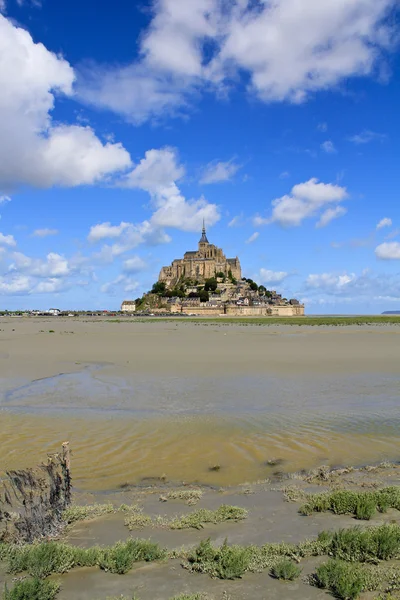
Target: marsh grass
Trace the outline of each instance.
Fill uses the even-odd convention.
[[[26,573],[36,578],[43,579],[54,573],[65,573],[75,567],[92,567],[97,566],[106,571],[121,574],[130,570],[135,562],[142,561],[148,562],[162,559],[167,556],[166,550],[160,549],[159,545],[147,540],[131,539],[126,542],[118,542],[114,545],[109,547],[94,547],[85,549],[58,542],[46,542],[21,546],[10,546],[7,552],[3,552],[0,557],[8,563],[8,572],[13,574]]]
[[[108,514],[114,514],[121,513],[128,514],[132,513],[134,515],[142,512],[142,509],[136,505],[129,505],[123,504],[116,508],[112,503],[108,504],[78,505],[72,505],[64,511],[62,517],[65,523],[72,524],[76,522],[98,518]]]
[[[158,544],[147,540],[129,540],[126,542],[119,542],[104,551],[100,551],[100,558],[98,562],[99,567],[103,570],[118,574],[125,574],[133,567],[134,563],[142,561],[149,562],[162,559],[166,557],[166,552],[160,548]]]
[[[273,578],[289,581],[292,581],[296,579],[301,575],[302,569],[292,561],[290,559],[284,558],[276,563],[272,568],[270,573]]]
[[[177,500],[177,499],[185,501],[189,505],[195,505],[201,499],[203,495],[203,491],[198,489],[186,489],[184,490],[179,490],[169,491],[166,496],[167,499],[173,500]]]
[[[348,529],[343,529],[333,533],[322,532],[317,539],[326,544],[327,548],[327,553],[336,558],[350,562],[369,562],[379,560],[385,561],[398,558],[400,557],[400,527],[395,524],[385,524],[380,526],[363,529],[356,527]]]
[[[228,505],[221,505],[218,509],[214,511],[207,509],[201,509],[180,517],[176,517],[169,521],[168,525],[170,529],[188,529],[186,528],[202,529],[206,523],[217,524],[228,521],[239,521],[245,519],[248,514],[247,510],[242,508]]]
[[[178,516],[169,519],[159,516],[153,519],[149,516],[143,514],[139,512],[130,516],[125,519],[125,525],[131,530],[144,526],[150,526],[166,528],[173,530],[190,529],[202,529],[205,524],[217,524],[228,521],[239,521],[245,519],[248,513],[245,509],[238,507],[226,505],[221,505],[217,510],[199,509],[186,515]]]
[[[3,597],[4,600],[54,600],[58,593],[60,586],[57,582],[49,581],[44,581],[37,578],[26,579],[16,583],[12,589],[10,590],[6,587]]]
[[[319,587],[330,590],[337,598],[344,600],[353,600],[359,597],[365,586],[365,579],[359,565],[355,565],[336,560],[331,560],[319,567],[316,572],[316,583]]]
[[[301,506],[299,510],[300,513],[307,516],[315,512],[332,512],[335,514],[349,514],[354,516],[358,519],[369,520],[377,510],[382,513],[386,512],[389,508],[400,509],[400,488],[394,486],[371,492],[359,492],[347,490],[341,490],[308,495],[306,503]]]

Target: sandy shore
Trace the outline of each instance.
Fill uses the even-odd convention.
[[[197,324],[162,321],[145,323],[66,319],[2,318],[0,322],[0,379],[20,378],[29,380],[52,376],[62,372],[77,372],[83,363],[106,363],[114,373],[188,374],[197,375],[208,373],[224,374],[237,373],[249,374],[269,372],[277,374],[304,373],[335,373],[376,372],[397,373],[400,356],[400,326],[317,327],[232,325],[208,323]]]

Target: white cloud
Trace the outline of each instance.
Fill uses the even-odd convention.
[[[204,219],[208,227],[213,225],[221,218],[217,205],[208,203],[203,197],[196,200],[186,200],[179,190],[177,183],[183,176],[185,172],[183,167],[179,163],[176,151],[172,148],[146,151],[145,156],[132,172],[128,174],[122,184],[127,187],[143,189],[149,193],[155,210],[149,221],[151,227],[158,229],[168,227],[175,228],[185,231],[200,231]]]
[[[362,145],[367,144],[373,141],[383,141],[388,137],[384,134],[377,133],[369,130],[364,130],[360,133],[349,137],[348,140],[357,145]]]
[[[109,222],[103,222],[105,223],[98,224],[91,227],[88,237],[88,241],[93,242],[97,242],[109,238],[119,238],[122,234],[126,230],[131,227],[131,224],[126,222],[121,222],[120,225],[113,225]]]
[[[261,268],[259,274],[258,279],[261,283],[266,284],[273,284],[280,283],[288,277],[289,273],[282,271],[277,271],[277,272],[263,268]]]
[[[340,273],[332,273],[310,274],[305,283],[308,297],[306,302],[324,304],[330,304],[340,302],[379,302],[387,300],[389,298],[398,298],[400,301],[400,278],[398,274],[392,275],[381,273],[374,273],[369,270],[364,270],[360,274],[344,272]]]
[[[317,228],[321,228],[327,225],[333,220],[341,217],[347,214],[347,208],[340,206],[333,208],[329,208],[324,211],[316,225]]]
[[[5,0],[0,0],[0,12],[4,12],[6,9],[6,4]]]
[[[329,154],[333,154],[337,153],[337,151],[332,141],[328,140],[321,144],[321,148],[324,152]]]
[[[41,229],[36,229],[32,234],[32,236],[42,238],[56,235],[60,232],[56,229],[47,228],[43,228]]]
[[[324,273],[322,274],[310,274],[307,278],[306,283],[306,287],[313,289],[317,289],[331,292],[331,293],[343,290],[347,286],[356,280],[356,276],[354,273],[350,274],[344,273],[345,274]]]
[[[9,196],[5,195],[0,195],[0,205],[3,204],[5,204],[11,201],[11,198]]]
[[[328,126],[327,123],[323,122],[322,122],[317,125],[317,130],[321,132],[326,132],[328,130]]]
[[[279,178],[282,179],[286,179],[290,177],[290,173],[287,171],[283,171],[285,172],[280,173]]]
[[[27,294],[31,289],[32,284],[30,278],[26,276],[16,275],[18,276],[10,277],[12,278],[0,276],[0,294],[5,295],[12,295]]]
[[[0,63],[0,135],[2,142],[0,149],[0,188],[7,189],[26,184],[44,188],[56,185],[71,186],[93,184],[129,167],[131,163],[129,153],[119,144],[102,144],[90,127],[81,127],[76,125],[54,124],[51,115],[57,95],[72,96],[75,72],[66,60],[48,51],[43,44],[35,43],[29,33],[0,15],[0,55],[3,59]]]
[[[69,275],[73,272],[74,268],[66,258],[59,254],[55,253],[48,253],[45,259],[33,258],[27,256],[19,252],[14,252],[12,255],[12,262],[9,268],[10,272],[26,273],[27,275],[42,278],[48,278],[65,277]]]
[[[140,257],[138,256],[134,256],[124,261],[123,266],[123,271],[127,273],[136,273],[144,270],[148,267],[147,266],[146,262]]]
[[[78,89],[82,98],[95,105],[109,108],[137,122],[162,114],[185,108],[198,90],[215,90],[219,95],[235,84],[239,86],[241,73],[249,84],[248,91],[266,102],[287,100],[298,103],[307,99],[310,94],[337,86],[343,80],[353,76],[371,76],[383,60],[384,52],[392,46],[394,34],[385,18],[397,0],[324,0],[277,0],[273,2],[248,0],[225,2],[218,0],[158,0],[153,2],[153,18],[149,27],[142,37],[137,60],[125,67],[89,66],[83,70]]]
[[[391,218],[386,218],[388,217],[381,219],[381,221],[377,224],[376,229],[379,229],[377,230],[387,227],[391,227],[393,223]]]
[[[259,232],[254,232],[246,241],[247,244],[250,244],[257,240],[260,234]]]
[[[11,235],[6,235],[0,232],[0,246],[5,246],[14,247],[16,246],[16,242],[13,236]]]
[[[400,260],[400,242],[386,242],[376,247],[375,251],[376,257],[383,260]]]
[[[320,182],[315,177],[306,182],[293,187],[290,194],[274,200],[272,203],[272,214],[270,218],[264,218],[258,214],[253,220],[255,226],[269,224],[275,222],[285,227],[296,226],[301,225],[304,219],[316,216],[328,205],[332,204],[336,204],[346,199],[348,195],[346,188],[333,184]],[[326,225],[333,218],[343,215],[345,209],[340,209],[336,206],[329,212],[324,212],[319,221],[319,226]]]
[[[209,184],[223,182],[231,180],[240,168],[240,165],[237,164],[232,160],[225,162],[212,162],[207,165],[200,180],[200,184]]]

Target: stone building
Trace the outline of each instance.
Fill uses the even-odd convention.
[[[122,302],[121,307],[121,312],[129,312],[127,313],[135,312],[136,310],[136,305],[135,301],[130,300],[126,300]]]
[[[172,287],[182,278],[191,279],[195,281],[202,282],[209,278],[215,277],[217,273],[223,273],[227,278],[231,272],[233,278],[239,281],[242,276],[240,262],[238,258],[226,258],[223,250],[212,244],[210,244],[207,238],[205,227],[203,222],[202,235],[199,242],[197,251],[187,251],[182,259],[175,259],[170,266],[163,267],[160,272],[159,278],[159,282],[164,282],[168,287]]]

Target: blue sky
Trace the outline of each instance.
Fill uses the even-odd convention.
[[[106,3],[101,1],[0,0],[0,308],[82,308],[117,309],[123,299],[135,298],[151,287],[161,267],[196,246],[204,217],[210,241],[222,247],[229,257],[239,255],[244,274],[288,296],[305,300],[307,313],[378,313],[384,310],[400,310],[400,225],[398,164],[400,153],[399,17],[397,0],[234,0],[155,0]]]

